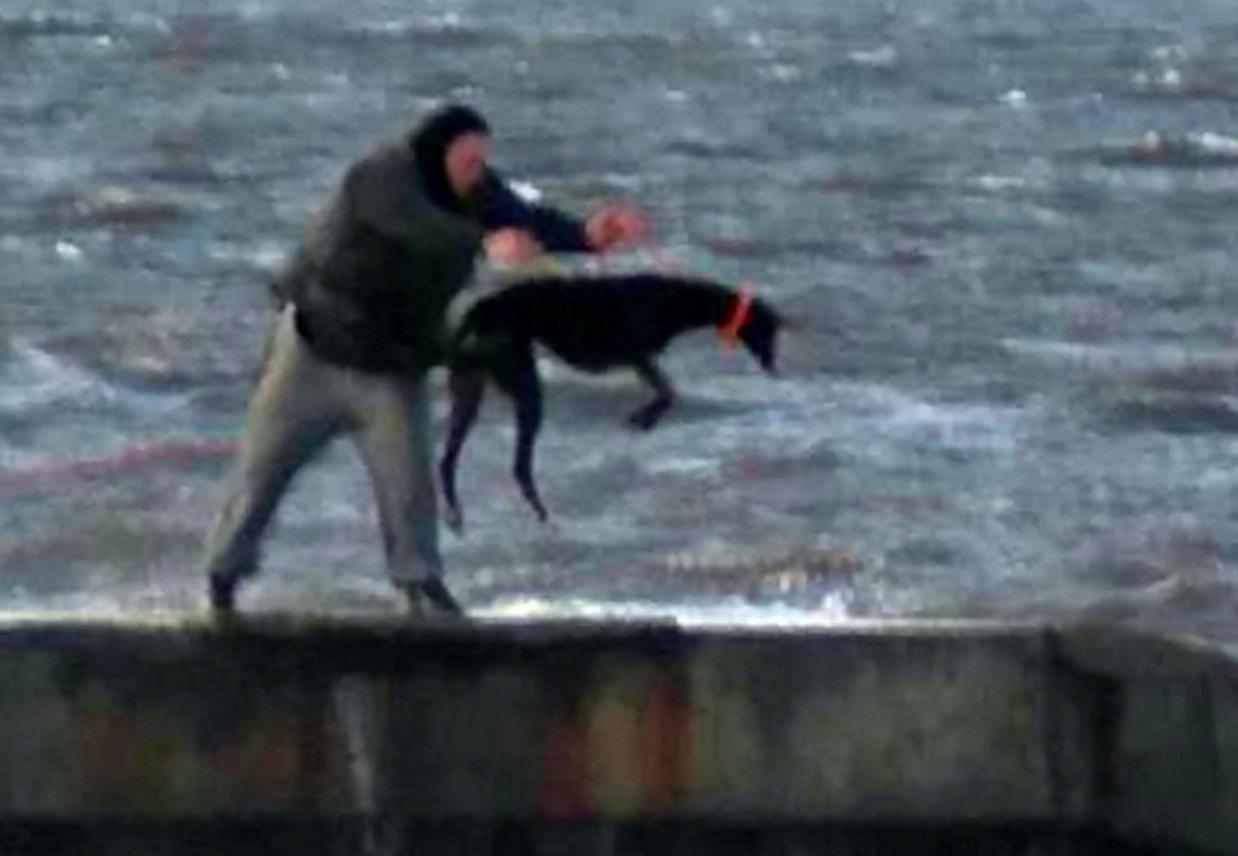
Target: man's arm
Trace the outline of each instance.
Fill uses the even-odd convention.
[[[490,171],[485,180],[481,214],[483,227],[487,233],[510,227],[531,232],[544,249],[552,253],[591,252],[597,251],[587,233],[585,223],[555,208],[526,201],[507,185],[497,173]]]

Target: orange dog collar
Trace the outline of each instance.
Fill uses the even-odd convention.
[[[753,296],[750,288],[741,286],[736,297],[734,307],[727,321],[718,327],[718,337],[725,345],[735,346],[739,341],[740,332],[750,316],[753,300]]]

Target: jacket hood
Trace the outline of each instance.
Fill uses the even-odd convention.
[[[410,146],[414,155],[416,166],[431,201],[439,207],[452,212],[461,213],[466,210],[467,203],[458,198],[451,187],[446,173],[445,158],[446,152],[451,143],[464,134],[473,133],[489,135],[490,131],[489,125],[478,112],[466,106],[453,104],[438,109],[425,118],[410,134]]]

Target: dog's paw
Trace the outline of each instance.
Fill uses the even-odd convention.
[[[452,507],[448,507],[445,511],[443,517],[445,523],[450,530],[458,537],[462,537],[464,533],[464,521],[462,512],[458,508]]]
[[[636,430],[645,431],[651,430],[659,421],[660,413],[652,413],[643,409],[634,412],[627,419],[629,426]]]

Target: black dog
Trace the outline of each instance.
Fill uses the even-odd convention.
[[[638,429],[651,429],[674,401],[674,389],[654,360],[674,337],[691,329],[715,325],[723,338],[743,343],[767,373],[774,373],[776,337],[784,322],[771,307],[747,293],[704,280],[649,274],[575,278],[555,277],[526,280],[478,301],[464,315],[449,341],[451,408],[448,439],[440,463],[441,482],[447,506],[447,524],[459,532],[464,522],[455,491],[455,470],[461,448],[477,414],[488,376],[514,401],[517,429],[514,474],[523,494],[543,521],[547,516],[532,476],[533,448],[542,417],[542,391],[534,360],[533,342],[541,343],[565,363],[583,371],[596,373],[619,367],[630,367],[654,389],[655,397],[632,413],[628,421]]]

